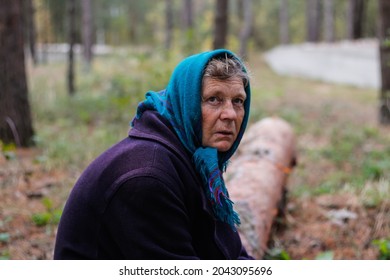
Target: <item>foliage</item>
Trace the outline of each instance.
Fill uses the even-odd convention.
[[[0,260],[9,260],[10,258],[10,254],[8,250],[3,250],[5,251],[1,251],[0,254]]]
[[[268,250],[267,251],[264,257],[264,259],[269,260],[291,260],[291,258],[289,254],[283,249],[279,247],[275,247]],[[318,260],[333,260],[334,258],[334,252],[332,251],[326,251],[320,253],[316,255],[315,259]]]
[[[382,46],[385,48],[390,48],[390,38],[385,38],[383,42],[382,41]]]
[[[16,158],[15,152],[16,148],[16,145],[13,143],[6,144],[1,141],[0,142],[0,151],[7,160],[12,160]]]
[[[390,180],[385,179],[381,179],[378,181],[367,181],[361,191],[359,196],[361,201],[365,207],[370,208],[379,207],[383,202],[387,202],[390,201]]]
[[[390,260],[390,239],[380,239],[378,240],[373,240],[373,244],[378,247],[379,251],[379,259],[382,260]]]
[[[92,1],[94,22],[96,29],[96,43],[114,45],[163,45],[165,34],[165,1],[144,1],[134,0],[128,1],[114,0],[110,1],[98,0]],[[213,34],[215,0],[203,0],[193,2],[194,29],[188,31],[183,29],[182,18],[183,1],[173,1],[174,45],[188,53],[200,47],[210,48]],[[66,1],[46,0],[36,0],[36,14],[38,42],[42,43],[67,42],[67,12]],[[254,1],[253,6],[254,20],[253,41],[256,48],[267,49],[279,44],[279,1]],[[306,34],[305,30],[306,18],[305,8],[306,0],[294,0],[289,2],[290,37],[292,43],[304,42]],[[242,26],[242,7],[239,1],[229,1],[229,40],[228,44],[230,49],[237,50],[238,35]],[[334,19],[336,40],[344,40],[346,33],[346,0],[341,1],[334,1]],[[376,33],[377,7],[377,1],[367,1],[366,7],[365,20],[363,27],[363,37],[374,37]],[[81,10],[80,1],[77,1],[78,19],[77,26],[81,26]],[[81,42],[81,30],[78,30],[77,41]]]
[[[32,221],[33,221],[35,225],[39,226],[43,226],[48,225],[51,219],[51,214],[47,212],[42,212],[44,213],[36,213],[32,215]]]
[[[362,164],[362,172],[363,180],[378,180],[388,174],[390,167],[390,147],[379,150],[373,150],[365,153],[365,157]]]
[[[59,223],[62,214],[62,210],[60,209],[55,209],[53,206],[53,201],[46,197],[42,199],[42,203],[45,207],[46,211],[32,214],[32,219],[33,223],[37,226],[45,226],[51,224],[55,225]]]
[[[320,159],[329,161],[329,164],[333,165],[338,169],[327,175],[323,182],[319,184],[317,188],[311,190],[312,194],[318,195],[329,193],[334,193],[343,189],[348,184],[353,185],[356,190],[360,190],[365,186],[367,182],[377,182],[384,178],[388,178],[390,167],[390,149],[384,143],[387,141],[374,129],[366,127],[360,130],[354,129],[343,125],[339,125],[330,129],[329,144],[317,150],[313,150],[307,154],[313,162]],[[370,143],[379,142],[384,144],[375,145],[370,145]],[[346,168],[350,172],[345,172]],[[389,198],[389,194],[385,197]]]
[[[0,232],[0,245],[7,245],[10,244],[11,238],[11,234],[8,232]],[[10,254],[8,250],[9,249],[3,248],[0,247],[0,260],[6,260],[10,259]],[[11,218],[9,217],[4,220],[0,220],[0,229],[3,229],[4,224],[5,224],[10,221]]]
[[[266,255],[265,253],[264,259],[269,260],[290,260],[291,258],[288,253],[284,250],[280,248],[276,247],[273,248],[268,250],[267,249]]]
[[[55,63],[48,65],[41,65],[30,79],[33,116],[36,121],[36,134],[35,141],[38,147],[42,149],[42,154],[37,160],[42,162],[49,168],[72,165],[76,166],[84,166],[110,145],[126,136],[130,121],[134,115],[137,104],[143,99],[146,92],[150,90],[162,90],[166,85],[173,67],[180,58],[180,53],[169,59],[157,51],[153,52],[119,48],[113,50],[112,54],[96,60],[90,73],[81,74],[77,82],[79,91],[73,98],[69,98],[66,92],[63,77],[65,69],[63,64]],[[81,65],[77,65],[77,72],[81,73]]]

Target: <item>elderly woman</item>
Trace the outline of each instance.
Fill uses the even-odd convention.
[[[166,90],[146,93],[146,100],[140,103],[128,137],[107,150],[86,169],[74,187],[67,202],[59,225],[54,255],[54,259],[250,259],[242,245],[236,227],[240,222],[239,217],[233,209],[222,175],[229,159],[237,149],[248,121],[250,101],[250,89],[248,75],[241,61],[229,50],[215,50],[191,56],[183,60],[175,69]]]

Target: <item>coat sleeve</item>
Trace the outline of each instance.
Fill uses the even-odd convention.
[[[254,259],[251,255],[250,256],[247,252],[245,248],[246,247],[242,247],[241,253],[238,259],[241,260],[254,260]]]
[[[119,249],[124,259],[197,259],[195,250],[192,245],[192,241],[190,231],[190,222],[182,194],[177,186],[171,186],[163,182],[158,178],[144,176],[130,179],[121,185],[112,198],[104,214],[104,226]]]

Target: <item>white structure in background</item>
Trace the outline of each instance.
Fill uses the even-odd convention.
[[[43,57],[46,56],[47,62],[51,62],[66,61],[68,58],[68,54],[70,46],[64,43],[62,44],[37,44],[37,52],[38,60],[40,61],[44,60]],[[92,46],[93,56],[101,56],[108,55],[114,52],[112,46],[95,44]],[[74,51],[76,56],[80,56],[82,51],[82,46],[77,43],[74,47]],[[29,51],[26,49],[26,55],[29,55]]]
[[[305,77],[335,83],[353,85],[359,87],[379,89],[381,83],[378,42],[375,40],[360,40],[358,41],[345,41],[334,43],[308,43],[297,45],[289,45],[279,46],[269,51],[265,55],[265,59],[272,69],[279,74],[292,76]]]

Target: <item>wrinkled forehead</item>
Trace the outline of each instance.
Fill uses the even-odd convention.
[[[231,97],[238,97],[246,99],[246,93],[242,79],[239,77],[232,77],[228,79],[221,80],[217,78],[209,77],[204,77],[202,85],[202,89],[201,94],[202,98],[207,97],[213,96],[224,97],[224,96]]]

